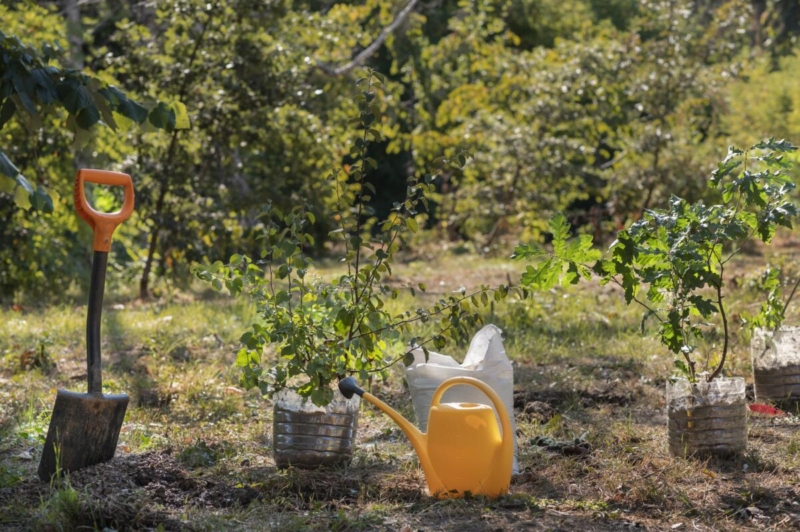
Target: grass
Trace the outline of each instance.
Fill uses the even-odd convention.
[[[31,530],[117,529],[122,530],[460,530],[628,530],[632,528],[694,530],[792,529],[800,524],[800,439],[796,425],[751,417],[747,454],[730,460],[672,458],[667,451],[663,392],[665,379],[672,371],[672,359],[655,340],[639,335],[640,312],[625,306],[620,294],[610,287],[588,286],[544,293],[527,302],[510,301],[493,309],[487,319],[504,329],[507,349],[515,364],[520,475],[513,480],[510,494],[499,499],[433,500],[424,495],[424,479],[405,436],[383,415],[365,405],[359,423],[358,448],[351,466],[333,471],[276,470],[270,454],[271,408],[257,393],[241,390],[233,363],[238,338],[255,314],[250,304],[200,293],[182,294],[145,304],[111,299],[103,315],[105,391],[127,393],[132,397],[114,460],[47,485],[34,477],[56,389],[85,390],[84,305],[0,311],[0,529]],[[416,260],[396,270],[397,282],[427,282],[430,299],[459,287],[506,281],[520,265],[460,255],[431,262]],[[737,265],[736,288],[730,299],[732,314],[754,308],[755,296],[749,287],[757,274],[747,256]],[[582,436],[592,445],[589,454],[575,457],[552,453],[531,443],[539,435],[563,440]],[[378,394],[410,415],[400,367],[393,367],[387,383],[374,383]],[[747,338],[735,342],[729,373],[750,376]],[[21,364],[24,353],[43,347],[52,364]],[[447,352],[465,353],[465,345],[449,347]]]

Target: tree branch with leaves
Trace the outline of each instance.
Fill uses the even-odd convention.
[[[25,44],[17,37],[0,31],[0,130],[15,116],[32,134],[42,128],[42,112],[52,112],[53,108],[66,112],[65,126],[79,137],[99,125],[104,125],[117,130],[119,117],[140,125],[147,122],[154,127],[168,131],[189,127],[186,109],[181,102],[166,103],[156,102],[149,106],[137,101],[115,86],[82,71],[56,65],[62,57],[57,45],[46,44],[39,50]],[[34,188],[0,147],[0,190],[13,194],[17,206],[24,209],[32,208],[46,213],[54,211],[53,200],[41,183]]]

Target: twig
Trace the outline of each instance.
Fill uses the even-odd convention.
[[[610,161],[607,162],[600,165],[600,169],[604,170],[613,166],[619,162],[624,158],[627,156],[627,150],[623,150],[618,157],[615,158]]]
[[[724,271],[724,267],[720,262],[720,270],[719,281],[715,286],[717,294],[717,300],[723,324],[724,336],[724,340],[721,359],[719,364],[712,374],[708,377],[707,381],[710,382],[719,375],[725,363],[728,350],[729,336],[727,316],[726,315],[722,299],[722,282]],[[719,263],[719,258],[717,255],[717,259]]]
[[[386,370],[405,358],[405,356],[411,353],[415,350],[419,348],[432,341],[434,337],[431,337],[420,343],[414,343],[402,356],[398,357],[389,363],[382,367],[371,370],[367,370],[368,373],[377,373]],[[439,331],[440,335],[445,332],[452,328],[452,323],[445,328]]]
[[[797,280],[793,287],[793,288],[782,309],[781,313],[781,317],[785,319],[785,314],[787,309],[797,290],[800,283],[800,275]]]
[[[328,75],[333,76],[340,76],[348,73],[355,68],[362,65],[366,59],[377,51],[389,35],[398,27],[413,10],[418,2],[418,0],[410,0],[404,9],[400,11],[393,21],[386,27],[385,27],[374,41],[348,63],[339,67],[335,67],[317,60],[317,67]]]

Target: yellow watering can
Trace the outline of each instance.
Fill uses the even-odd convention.
[[[381,400],[359,388],[352,376],[339,381],[339,390],[348,399],[357,394],[384,412],[399,425],[411,442],[417,453],[426,478],[431,495],[440,498],[460,498],[467,493],[496,497],[508,491],[512,472],[513,452],[513,435],[508,414],[503,402],[494,390],[483,382],[471,377],[454,377],[443,382],[436,390],[432,399],[427,433],[422,432]],[[474,403],[440,403],[440,399],[446,390],[453,386],[462,384],[476,387],[489,397],[498,412],[502,428],[502,438],[492,407]]]

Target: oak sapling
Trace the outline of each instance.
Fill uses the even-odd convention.
[[[666,388],[669,450],[675,457],[696,454],[730,455],[744,452],[747,439],[745,383],[743,378],[720,378],[729,353],[731,333],[725,297],[726,266],[752,238],[769,244],[778,225],[791,228],[797,209],[787,198],[795,185],[780,172],[786,165],[780,153],[792,151],[796,148],[785,141],[768,140],[743,151],[732,147],[712,175],[709,184],[713,192],[720,195],[721,203],[707,206],[702,200],[693,204],[673,195],[666,210],[646,210],[642,219],[618,233],[605,258],[592,248],[591,237],[584,235],[569,241],[569,226],[563,215],[555,215],[551,221],[553,251],[547,252],[537,245],[520,245],[515,251],[515,258],[535,260],[522,277],[522,286],[549,288],[560,282],[571,284],[597,276],[602,284],[615,283],[623,289],[626,302],[643,307],[642,333],[648,320],[658,322],[657,337],[676,357],[674,364],[684,377],[668,379]],[[705,352],[703,368],[696,354],[699,341],[715,329],[722,343],[720,350]],[[775,309],[768,299],[767,309]]]

